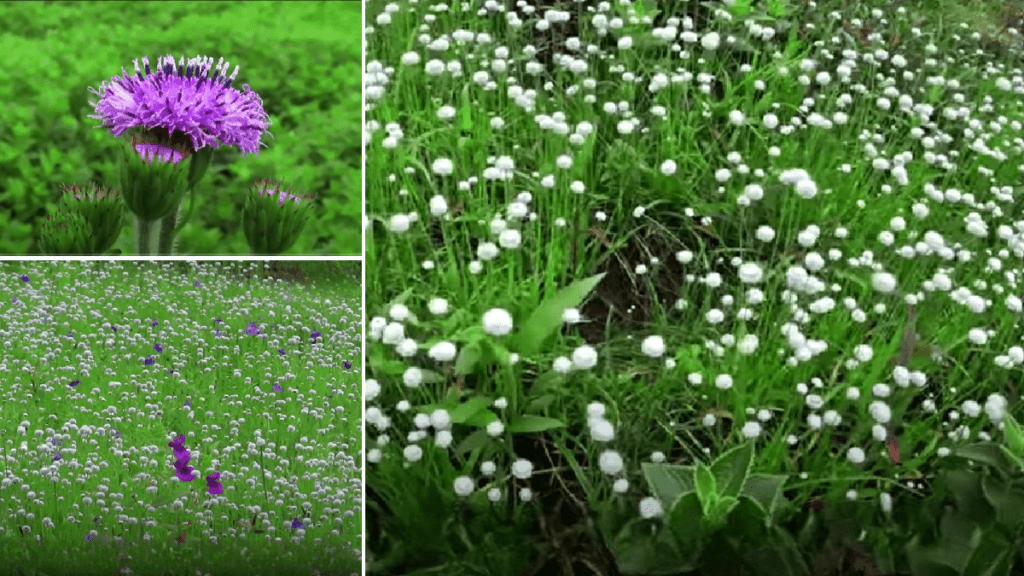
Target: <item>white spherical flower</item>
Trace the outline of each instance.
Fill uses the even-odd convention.
[[[481,260],[486,261],[490,261],[497,257],[500,252],[498,246],[491,242],[481,242],[477,249],[477,257]]]
[[[609,442],[613,440],[615,435],[614,428],[612,424],[606,420],[602,419],[598,419],[593,421],[590,426],[590,432],[593,439],[598,442]]]
[[[599,455],[599,467],[604,474],[611,475],[615,475],[620,473],[624,468],[624,462],[620,454],[613,450],[606,450]]]
[[[710,32],[701,37],[701,43],[703,47],[707,50],[714,50],[718,48],[720,44],[720,35],[716,32]]]
[[[431,166],[433,173],[442,176],[446,176],[451,175],[454,169],[453,162],[449,159],[445,158],[441,158],[434,161]]]
[[[521,233],[517,230],[513,229],[507,229],[499,234],[498,242],[501,247],[507,249],[516,249],[521,245],[522,239]]]
[[[493,437],[497,437],[502,435],[504,431],[504,425],[500,420],[495,420],[486,425],[486,432],[489,436]]]
[[[742,428],[742,433],[746,438],[750,439],[754,439],[760,436],[761,432],[761,425],[756,422],[746,422]]]
[[[440,195],[434,195],[429,202],[429,210],[432,216],[439,217],[445,214],[449,208],[446,199]]]
[[[467,476],[459,476],[454,483],[454,489],[457,495],[461,497],[469,496],[474,490],[475,484],[471,478]]]
[[[665,351],[665,344],[663,338],[657,335],[653,335],[644,339],[641,346],[642,353],[653,358],[661,357]]]
[[[423,449],[416,445],[407,445],[403,450],[403,455],[405,459],[409,462],[417,462],[422,458],[423,454]]]
[[[872,287],[877,291],[888,294],[894,292],[897,284],[896,278],[892,274],[885,272],[877,272],[872,275]]]
[[[448,342],[439,342],[430,348],[428,352],[429,357],[439,362],[445,362],[453,360],[457,354],[457,350],[455,344]]]
[[[618,494],[623,494],[627,492],[629,488],[629,481],[624,478],[618,478],[613,484],[613,491]]]
[[[731,388],[733,384],[733,379],[730,375],[726,374],[721,374],[716,377],[715,382],[715,386],[719,389],[723,390],[727,390]]]
[[[533,468],[533,464],[529,460],[523,459],[517,459],[512,465],[511,469],[512,475],[521,480],[527,480],[532,476]]]
[[[675,174],[677,170],[677,165],[675,161],[671,160],[666,160],[660,165],[660,170],[663,175],[669,176]]]
[[[496,336],[504,336],[511,332],[513,325],[513,321],[509,312],[503,309],[498,308],[494,308],[485,313],[483,317],[483,326],[486,333]]]
[[[659,500],[653,497],[646,497],[641,500],[639,506],[639,511],[642,518],[646,519],[650,519],[662,516],[663,514],[663,508]]]
[[[388,224],[388,230],[395,233],[403,233],[409,230],[411,223],[409,217],[404,214],[397,214],[390,217]]]
[[[408,367],[403,374],[403,381],[406,386],[410,388],[418,388],[423,381],[423,374],[421,369],[417,367]]]
[[[447,300],[440,298],[432,298],[428,304],[428,309],[431,313],[431,314],[439,316],[447,314],[449,306]]]
[[[598,356],[596,350],[592,347],[588,345],[583,345],[574,350],[572,354],[572,361],[574,366],[579,369],[586,370],[593,368],[597,364]]]
[[[557,373],[562,374],[566,374],[571,371],[573,366],[572,362],[569,358],[564,356],[560,356],[553,361],[552,365],[552,369]]]
[[[858,465],[865,461],[865,454],[862,448],[856,447],[850,447],[847,452],[847,459],[852,463]]]
[[[745,262],[739,266],[738,271],[739,277],[741,281],[747,284],[754,284],[759,283],[763,280],[764,274],[762,267],[758,264],[754,262]]]

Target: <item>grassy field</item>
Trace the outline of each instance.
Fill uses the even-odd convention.
[[[947,487],[962,448],[973,442],[1002,441],[1005,416],[1020,415],[1022,297],[1024,108],[1017,3],[657,1],[534,4],[374,2],[367,5],[367,399],[368,557],[370,573],[393,574],[809,574],[963,574],[967,560],[989,554],[996,574],[1024,566],[1021,532],[995,533],[982,513],[977,535],[948,544],[937,532]],[[744,526],[775,538],[747,548],[711,536],[737,498],[721,500],[720,464],[750,458],[738,478],[757,477],[769,495],[740,510],[769,519]],[[958,555],[933,571],[920,567],[926,555]],[[825,569],[844,558],[859,561],[863,572]],[[692,525],[680,520],[700,497]],[[685,487],[697,497],[672,501]]]
[[[56,208],[62,185],[114,185],[122,142],[89,117],[98,98],[87,89],[133,69],[133,62],[147,55],[154,64],[160,56],[222,58],[240,71],[232,87],[241,90],[247,84],[260,96],[271,123],[260,154],[243,156],[237,148],[221,147],[215,151],[209,172],[197,188],[192,221],[181,231],[178,254],[249,254],[239,219],[248,188],[259,178],[277,179],[298,194],[316,194],[314,214],[298,242],[286,254],[360,255],[361,249],[359,30],[361,2],[139,2],[2,2],[4,17],[0,25],[0,47],[7,56],[0,65],[0,96],[6,104],[0,112],[0,174],[0,254],[39,254],[34,232]],[[130,217],[114,250],[132,254]],[[71,111],[71,100],[81,105]]]
[[[39,262],[0,263],[0,338],[2,342],[0,434],[4,463],[0,470],[0,574],[249,574],[359,574],[361,563],[361,305],[359,262],[297,263],[288,280],[269,263],[165,262]]]

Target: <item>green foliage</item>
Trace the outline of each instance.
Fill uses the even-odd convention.
[[[238,150],[222,147],[213,152],[209,172],[196,191],[192,220],[182,226],[177,249],[184,254],[248,254],[239,216],[246,198],[245,190],[258,178],[274,178],[291,186],[300,194],[316,194],[314,213],[304,234],[286,254],[360,255],[361,251],[360,2],[222,2],[198,10],[188,2],[56,3],[20,2],[6,4],[0,28],[0,46],[6,54],[4,76],[33,80],[14,90],[15,83],[3,83],[0,93],[6,103],[0,113],[0,170],[5,176],[0,195],[0,254],[37,254],[41,250],[34,240],[34,232],[53,208],[61,183],[114,185],[120,142],[88,115],[97,96],[89,92],[144,55],[208,55],[241,66],[235,87],[248,83],[261,97],[273,123],[260,154],[243,157]],[[131,252],[127,227],[112,251]]]

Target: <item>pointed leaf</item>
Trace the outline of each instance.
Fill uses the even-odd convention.
[[[744,483],[749,476],[754,454],[753,441],[749,441],[728,450],[719,456],[711,465],[711,471],[715,477],[718,488],[718,494],[727,496],[737,497],[740,493]]]
[[[1007,414],[1004,419],[1004,434],[1010,451],[1016,456],[1020,458],[1024,458],[1024,432],[1019,425],[1011,415]]]
[[[649,490],[665,507],[672,505],[683,493],[693,491],[695,487],[694,482],[694,467],[668,464],[641,463],[641,469]]]
[[[531,356],[540,350],[546,341],[558,328],[562,323],[562,315],[566,309],[579,307],[587,297],[604,277],[603,273],[576,282],[561,290],[545,301],[541,302],[522,326],[515,340],[516,345],[512,348],[522,356]]]
[[[556,419],[542,416],[526,415],[513,420],[508,425],[507,429],[511,434],[528,433],[534,433],[564,427],[566,423]]]
[[[489,407],[492,403],[491,399],[487,397],[473,397],[460,404],[450,411],[449,416],[453,424],[464,424],[473,416]]]
[[[704,508],[706,513],[711,506],[717,502],[718,498],[718,486],[714,475],[709,467],[702,463],[696,465],[694,478],[695,482],[695,490],[700,502]]]

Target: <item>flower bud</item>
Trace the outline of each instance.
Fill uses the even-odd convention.
[[[187,138],[168,136],[165,129],[153,129],[133,135],[131,147],[125,147],[119,178],[120,187],[126,205],[138,219],[150,222],[160,220],[178,209],[187,190],[189,168],[181,163],[195,152]]]
[[[63,186],[64,192],[60,200],[57,213],[53,216],[48,216],[38,238],[40,249],[47,254],[102,254],[111,248],[121,234],[123,222],[123,206],[118,191],[90,185],[82,189],[73,184],[71,187]]]
[[[291,248],[296,242],[311,214],[311,201],[314,196],[303,196],[291,194],[291,189],[283,191],[278,184],[268,180],[263,180],[255,183],[250,190],[242,215],[243,229],[252,254],[279,254]]]

